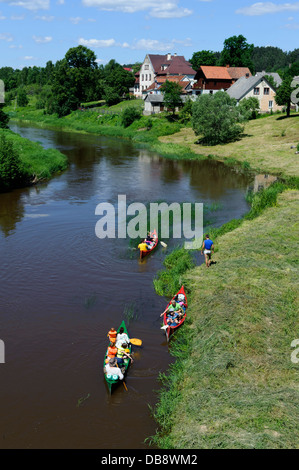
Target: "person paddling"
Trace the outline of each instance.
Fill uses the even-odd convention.
[[[207,234],[203,243],[201,251],[201,253],[202,255],[204,251],[206,267],[210,267],[211,261],[211,256],[213,252],[214,255],[214,244],[212,240],[211,241],[208,234]]]

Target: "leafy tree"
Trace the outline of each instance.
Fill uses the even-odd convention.
[[[272,75],[265,75],[264,77],[274,89],[275,91],[277,87],[277,86],[275,81]]]
[[[25,88],[20,88],[17,93],[17,104],[19,107],[23,107],[27,106],[28,102],[29,102]]]
[[[246,38],[242,35],[237,36],[233,36],[229,38],[224,41],[224,47],[221,53],[220,60],[220,65],[224,66],[229,65],[232,67],[248,67],[252,71],[254,70],[254,66],[252,60],[252,56],[254,45],[252,44],[248,44]]]
[[[245,128],[239,124],[244,121],[244,116],[239,112],[236,100],[229,97],[229,95],[225,92],[220,91],[212,95],[210,94],[204,94],[198,97],[197,101],[193,103],[192,116],[192,124],[195,135],[202,136],[201,143],[210,145],[223,144],[232,141],[237,140]]]
[[[140,119],[141,115],[141,111],[135,107],[131,106],[133,107],[129,107],[124,110],[122,116],[122,124],[126,127],[130,126],[134,121]]]
[[[4,104],[1,103],[0,106],[0,128],[8,128],[9,117],[3,110]]]
[[[286,75],[280,86],[278,88],[276,92],[275,100],[278,105],[281,106],[285,106],[286,108],[287,117],[291,116],[290,115],[291,101],[291,95],[294,90],[295,89],[291,87],[292,80],[293,82],[293,77],[290,75]]]
[[[255,119],[258,115],[259,109],[260,111],[259,100],[255,97],[248,97],[250,98],[245,98],[240,101],[239,106],[239,110],[246,120]]]
[[[181,107],[183,105],[181,97],[181,92],[182,90],[180,85],[176,82],[171,82],[167,80],[163,83],[163,84],[160,89],[164,96],[164,106],[171,111],[173,115],[175,114],[175,110],[177,107]]]
[[[65,58],[69,67],[71,68],[84,69],[97,69],[96,57],[95,53],[91,50],[84,46],[80,45],[69,49],[65,55]]]
[[[121,100],[121,98],[119,94],[114,89],[114,88],[107,86],[106,88],[105,86],[104,98],[108,106],[112,106],[119,103]]]
[[[80,100],[77,94],[76,84],[72,78],[70,69],[65,59],[60,64],[57,70],[54,74],[54,80],[52,90],[54,97],[54,101],[49,109],[58,114],[58,118],[64,116],[68,114],[73,110],[77,109],[80,103]]]
[[[191,64],[193,69],[196,71],[198,70],[200,66],[215,66],[217,61],[217,59],[215,53],[209,50],[204,50],[193,53],[192,57],[189,61]]]
[[[24,182],[27,176],[26,172],[23,168],[20,158],[16,150],[13,145],[12,141],[8,140],[4,134],[0,134],[0,191],[6,191],[19,186]]]
[[[182,123],[186,123],[190,121],[192,117],[192,112],[193,102],[189,97],[184,104],[180,112],[180,120]]]

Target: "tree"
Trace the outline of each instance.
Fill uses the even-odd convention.
[[[281,106],[285,106],[286,108],[287,117],[291,116],[290,115],[291,101],[291,95],[294,90],[294,89],[291,85],[292,81],[293,83],[293,78],[290,74],[286,75],[281,84],[278,88],[276,92],[275,100],[278,105]]]
[[[259,101],[256,97],[248,97],[250,98],[245,98],[240,101],[239,106],[239,110],[246,120],[255,119],[257,118],[259,110],[260,110]]]
[[[171,82],[167,80],[163,83],[163,84],[160,89],[164,96],[164,106],[174,114],[177,107],[179,108],[183,105],[181,97],[181,93],[182,89],[180,85],[176,82]]]
[[[24,170],[18,153],[14,147],[12,141],[8,140],[4,134],[1,134],[0,139],[0,191],[6,191],[19,186],[24,182],[27,177],[25,170]]]
[[[17,93],[17,104],[19,107],[23,107],[27,106],[28,102],[29,102],[25,88],[23,88],[23,87],[19,89]]]
[[[196,71],[198,70],[200,66],[215,66],[217,61],[217,59],[215,53],[209,50],[204,50],[193,53],[192,57],[189,61],[191,64],[193,69]]]
[[[214,145],[221,144],[236,140],[241,137],[240,136],[245,128],[238,123],[245,121],[244,117],[238,109],[236,100],[231,98],[226,92],[220,91],[212,95],[210,94],[202,94],[193,105],[192,114],[192,124],[195,135],[202,136],[201,143],[209,145]]]
[[[122,124],[126,127],[130,126],[134,121],[140,119],[141,115],[141,111],[135,107],[132,106],[127,108],[123,111],[122,118]]]
[[[252,56],[254,45],[252,44],[248,44],[246,38],[242,35],[237,36],[233,36],[229,38],[224,41],[224,47],[221,53],[220,60],[220,65],[224,66],[229,65],[232,67],[248,67],[252,71],[254,70],[254,66],[252,60]]]
[[[86,47],[84,46],[80,45],[69,49],[65,55],[65,58],[69,67],[71,68],[84,69],[96,69],[97,67],[96,56],[94,52]]]
[[[4,104],[1,103],[0,106],[0,128],[8,128],[9,117],[3,110]]]

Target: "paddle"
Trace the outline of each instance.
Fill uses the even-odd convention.
[[[123,384],[126,391],[128,391],[128,389],[125,383],[124,378],[123,380]]]
[[[161,241],[160,240],[161,245],[166,248],[167,246],[167,244]]]
[[[142,344],[142,340],[135,338],[131,338],[130,340],[131,344],[133,344],[137,346],[141,346]]]

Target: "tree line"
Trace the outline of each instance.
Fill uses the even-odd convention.
[[[68,50],[63,59],[58,61],[54,64],[49,60],[45,67],[26,67],[21,70],[15,70],[9,67],[0,68],[0,78],[4,81],[6,94],[5,99],[7,105],[16,98],[18,106],[27,106],[29,94],[37,96],[36,108],[43,109],[49,114],[57,113],[59,117],[65,116],[85,102],[105,100],[108,105],[116,104],[129,95],[129,88],[134,87],[135,77],[133,73],[126,70],[113,59],[105,66],[97,64],[95,52],[81,45]]]
[[[224,41],[223,50],[220,52],[214,52],[209,50],[205,50],[194,52],[189,62],[196,71],[201,65],[212,66],[224,66],[229,65],[232,67],[248,67],[253,74],[264,71],[269,73],[276,72],[282,75],[290,68],[296,69],[299,75],[299,48],[287,52],[277,47],[268,46],[266,47],[260,47],[249,44],[243,35],[229,37]]]

